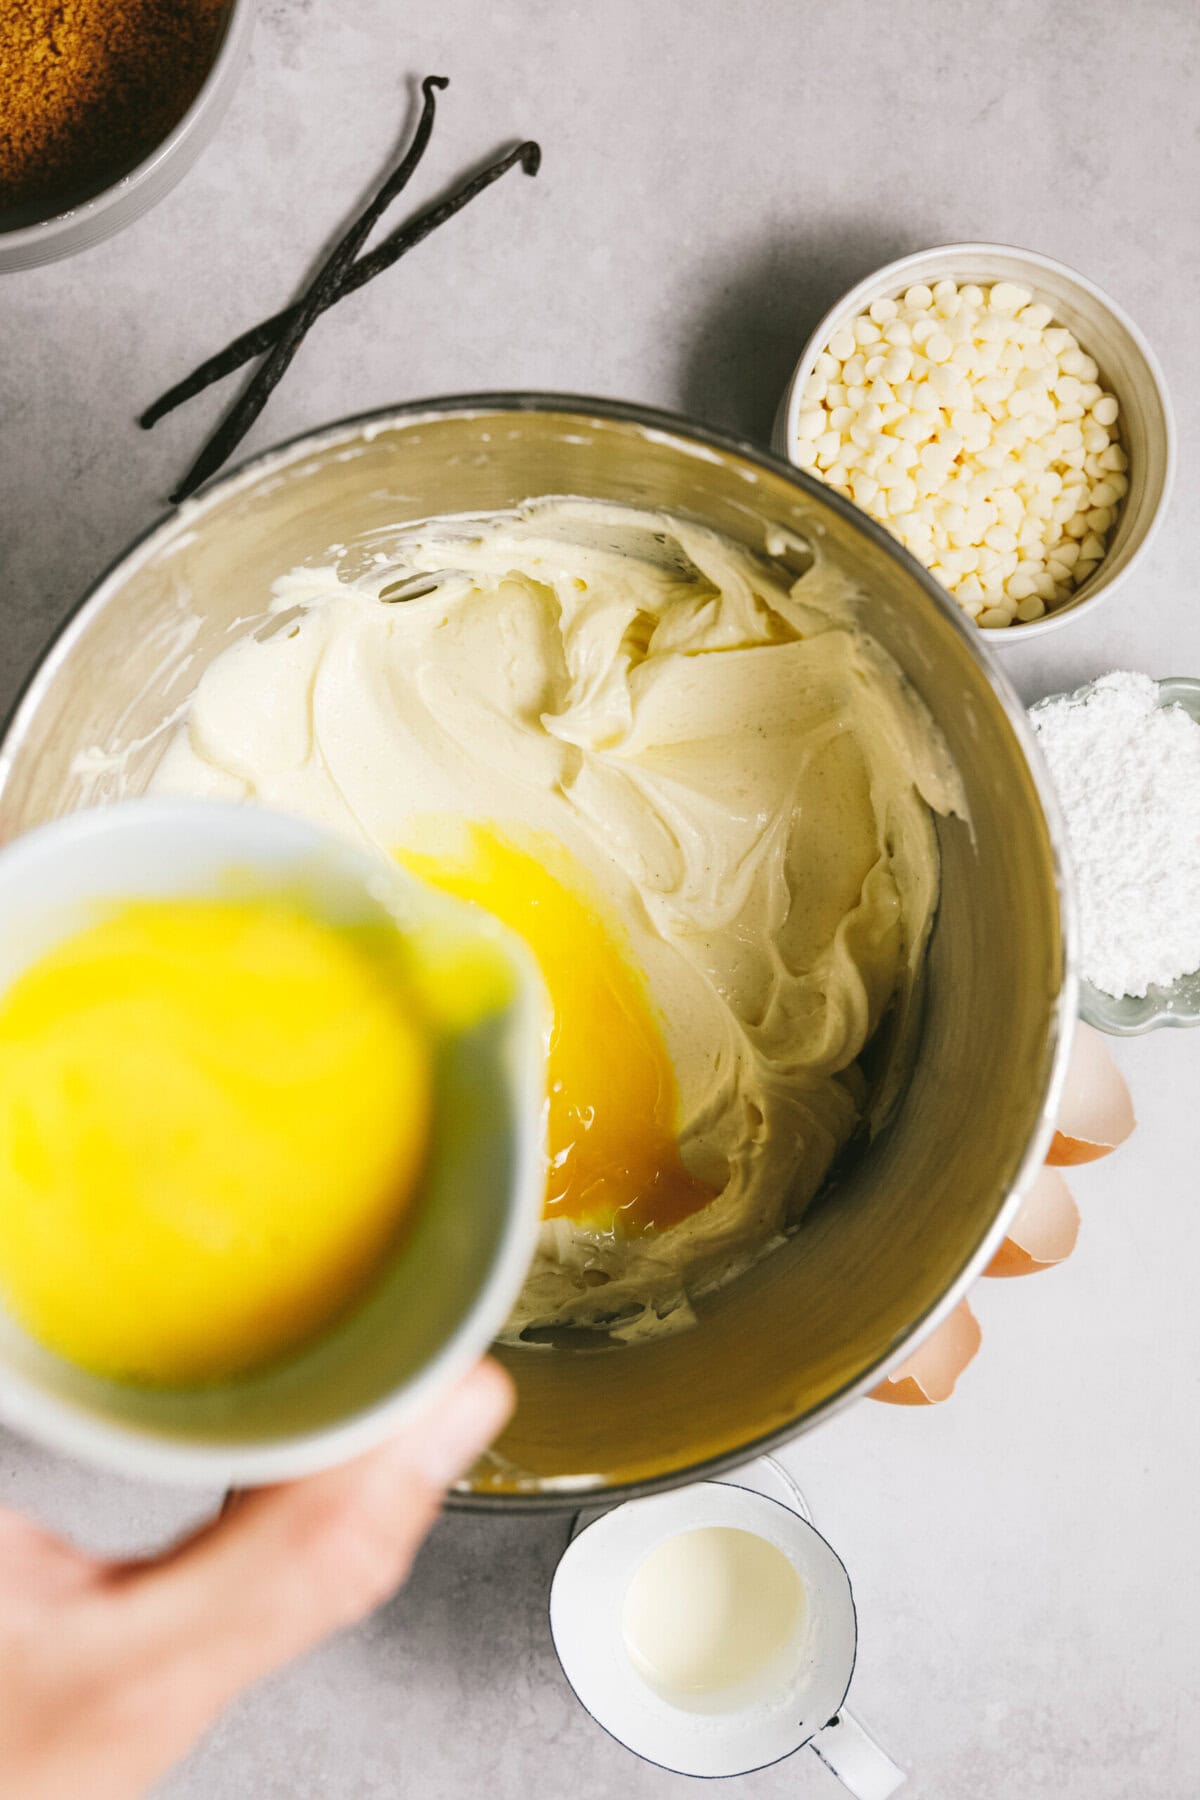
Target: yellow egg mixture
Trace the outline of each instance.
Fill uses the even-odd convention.
[[[260,802],[325,825],[492,911],[526,937],[541,967],[555,1012],[549,1064],[549,1173],[542,1239],[508,1332],[593,1325],[628,1338],[686,1323],[691,1298],[742,1270],[795,1222],[856,1130],[879,1125],[915,1015],[913,999],[937,892],[938,858],[930,809],[960,810],[958,783],[933,724],[895,665],[860,627],[855,595],[820,559],[798,580],[713,533],[676,518],[572,500],[542,500],[491,518],[437,520],[376,533],[278,581],[269,610],[208,667],[150,785],[155,791]],[[859,1060],[886,1017],[891,1022],[874,1091]],[[252,620],[265,597],[247,594],[239,609]]]
[[[401,965],[398,936],[329,926],[283,900],[142,900],[117,906],[54,948],[18,979],[0,1004],[0,1287],[16,1317],[46,1346],[100,1374],[158,1384],[204,1384],[283,1355],[331,1323],[367,1286],[402,1229],[424,1162],[430,1125],[431,1067],[428,1036]]]
[[[421,820],[422,849],[402,849],[399,859],[414,873],[458,897],[477,903],[526,940],[536,957],[552,1009],[547,1066],[548,1107],[546,1216],[566,1218],[607,1231],[619,1220],[624,1234],[668,1228],[710,1202],[717,1190],[687,1172],[678,1150],[679,1100],[675,1074],[643,979],[596,908],[578,888],[582,878],[555,840],[544,838],[525,851],[484,827],[460,821]]]

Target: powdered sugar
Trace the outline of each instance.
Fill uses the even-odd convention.
[[[1144,997],[1151,986],[1165,986],[1200,967],[1200,727],[1178,706],[1159,707],[1156,682],[1144,674],[1117,670],[1093,684],[1082,699],[1058,699],[1035,707],[1030,715],[1063,808],[1080,897],[1083,976],[1091,985],[1111,995]]]

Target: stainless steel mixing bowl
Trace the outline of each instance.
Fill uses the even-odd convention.
[[[795,1236],[735,1282],[699,1303],[697,1328],[653,1343],[601,1349],[521,1348],[501,1353],[519,1382],[518,1416],[460,1502],[481,1507],[568,1507],[585,1494],[621,1497],[731,1466],[811,1423],[870,1386],[952,1307],[989,1258],[1047,1147],[1075,1001],[1069,910],[1055,843],[1061,839],[1020,703],[957,608],[888,535],[832,491],[772,457],[676,419],[613,403],[546,396],[495,396],[418,404],[339,424],[256,459],[153,527],[93,588],[35,671],[0,747],[0,813],[7,836],[106,795],[113,778],[94,751],[125,751],[126,792],[144,784],[201,671],[255,616],[279,573],[373,529],[434,514],[493,510],[553,492],[662,508],[696,518],[756,551],[777,550],[780,530],[817,544],[862,590],[864,623],[904,670],[942,730],[965,783],[971,822],[941,821],[942,899],[928,957],[922,1036],[910,1079],[891,1124],[811,1208]]]

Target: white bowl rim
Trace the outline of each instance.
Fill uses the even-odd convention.
[[[1101,287],[1072,266],[1038,252],[999,242],[961,242],[934,245],[882,264],[843,293],[823,314],[802,348],[777,413],[773,448],[790,462],[804,385],[831,334],[849,312],[855,315],[902,283],[905,274],[935,258],[951,260],[967,255],[1002,256],[1065,279],[1101,305],[1129,337],[1148,369],[1163,424],[1166,448],[1165,465],[1160,492],[1140,538],[1120,572],[1075,603],[1016,627],[985,633],[990,646],[1021,643],[1061,627],[1086,612],[1092,604],[1119,588],[1142,560],[1157,533],[1172,495],[1177,463],[1177,432],[1169,392],[1158,356],[1133,318]]]
[[[82,226],[86,221],[102,219],[106,213],[147,184],[166,161],[173,160],[186,141],[194,135],[220,89],[229,67],[236,63],[248,41],[254,22],[256,0],[230,0],[230,12],[218,50],[191,104],[167,134],[138,164],[98,193],[76,205],[21,227],[0,231],[0,253],[47,247]],[[78,246],[80,251],[103,239],[91,238]],[[9,272],[0,261],[0,271],[16,273],[22,265],[15,264]]]

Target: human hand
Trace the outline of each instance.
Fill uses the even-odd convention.
[[[77,1550],[16,1513],[0,1511],[0,1800],[135,1800],[188,1749],[238,1691],[328,1634],[370,1613],[402,1580],[437,1513],[444,1488],[465,1471],[500,1430],[512,1407],[511,1383],[495,1363],[484,1362],[399,1437],[351,1463],[299,1482],[237,1494],[214,1522],[159,1558],[114,1564]]]

